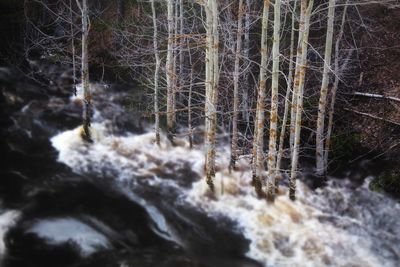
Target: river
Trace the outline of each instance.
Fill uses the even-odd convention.
[[[6,132],[4,179],[0,185],[0,259],[5,267],[84,266],[217,266],[249,266],[330,266],[395,267],[400,265],[400,202],[370,190],[367,185],[374,176],[364,173],[360,184],[353,182],[352,175],[358,171],[353,169],[347,177],[329,177],[328,186],[311,189],[301,179],[298,183],[298,199],[294,203],[288,199],[286,183],[282,184],[274,205],[258,198],[250,184],[251,176],[248,158],[240,159],[237,171],[229,172],[226,168],[229,162],[229,145],[223,141],[219,142],[217,157],[216,196],[210,196],[203,178],[204,152],[200,142],[190,149],[187,141],[182,137],[177,138],[176,145],[172,146],[163,134],[160,148],[155,143],[151,125],[140,122],[119,103],[126,97],[126,93],[111,86],[92,85],[94,91],[93,144],[85,143],[80,136],[78,98],[56,93],[44,97],[36,95],[21,101],[21,107],[7,110],[10,118]],[[2,94],[13,92],[4,89]]]

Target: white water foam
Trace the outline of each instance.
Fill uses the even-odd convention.
[[[295,203],[288,199],[287,188],[281,188],[279,195],[273,204],[268,203],[264,200],[257,198],[253,188],[249,187],[251,172],[229,174],[225,173],[219,173],[216,178],[224,176],[224,193],[217,200],[207,199],[206,187],[203,181],[196,182],[188,196],[188,200],[194,205],[200,205],[204,211],[214,216],[226,216],[237,222],[239,229],[251,242],[247,255],[251,258],[258,260],[266,266],[378,266],[395,266],[389,263],[385,265],[373,252],[371,248],[371,240],[352,235],[345,231],[330,224],[320,222],[318,218],[324,216],[323,212],[310,205],[306,199],[311,192],[302,183],[298,183],[299,194]]]
[[[71,242],[79,248],[82,256],[88,256],[101,249],[106,249],[110,247],[110,245],[106,237],[102,234],[91,227],[76,219],[72,218],[55,218],[38,221],[26,232],[33,233],[46,240],[50,244],[55,245],[59,245],[64,243]]]
[[[0,259],[0,263],[3,256],[6,252],[5,240],[4,239],[5,235],[10,228],[15,224],[20,215],[20,212],[14,210],[4,211],[0,210]]]
[[[84,173],[93,172],[97,174],[114,177],[123,180],[131,179],[135,176],[146,177],[156,177],[159,171],[173,173],[185,164],[190,164],[194,172],[202,173],[203,159],[203,153],[198,150],[192,150],[188,149],[188,144],[182,140],[179,146],[171,146],[164,136],[160,148],[155,142],[155,136],[152,132],[140,135],[114,136],[107,131],[107,122],[92,124],[92,132],[94,143],[89,145],[84,142],[80,137],[81,129],[80,127],[73,130],[64,132],[56,136],[51,139],[52,144],[59,152],[58,160],[66,164],[76,171]]]
[[[373,249],[374,240],[367,235],[358,235],[332,223],[321,220],[321,218],[330,216],[330,210],[319,206],[323,202],[324,194],[310,191],[303,183],[298,182],[298,198],[296,202],[290,201],[287,196],[287,188],[282,187],[274,204],[269,204],[257,198],[250,184],[251,174],[249,170],[250,163],[244,159],[239,162],[239,171],[230,173],[222,167],[228,166],[229,158],[229,147],[220,148],[217,161],[219,165],[215,183],[218,195],[216,200],[209,197],[204,180],[195,182],[191,190],[181,190],[182,197],[195,208],[200,209],[214,217],[223,216],[230,218],[237,223],[238,230],[251,241],[247,255],[267,266],[351,266],[376,267],[380,266],[395,267],[396,263],[383,257],[380,252]],[[179,146],[171,146],[163,135],[161,148],[155,144],[154,133],[149,133],[140,135],[114,136],[107,131],[107,122],[93,125],[95,136],[95,143],[91,145],[84,144],[79,135],[80,129],[64,132],[52,138],[52,144],[59,152],[59,160],[78,172],[102,175],[124,181],[144,178],[149,180],[149,186],[177,186],[175,179],[157,179],[160,174],[173,174],[180,170],[187,163],[192,165],[192,169],[203,177],[204,154],[201,148],[190,150],[186,142],[181,141]],[[363,221],[355,219],[352,223],[362,228]],[[336,188],[344,194],[350,194],[343,188]],[[349,220],[338,215],[337,220]],[[391,249],[396,252],[395,243]]]
[[[135,178],[146,179],[147,185],[155,187],[162,185],[176,186],[176,182],[166,179],[161,179],[158,177],[161,173],[172,175],[187,165],[191,166],[192,170],[200,174],[202,173],[203,160],[203,152],[196,150],[188,150],[189,144],[183,140],[176,140],[181,146],[172,146],[164,135],[162,138],[162,145],[158,146],[155,142],[155,135],[151,133],[140,135],[117,136],[111,135],[107,129],[108,121],[100,123],[93,123],[91,128],[94,143],[89,145],[81,139],[80,135],[82,130],[80,127],[73,130],[64,132],[56,136],[51,139],[52,144],[59,152],[58,160],[68,165],[76,172],[87,174],[92,173],[109,178],[112,177],[121,182],[129,181],[135,183]],[[161,212],[154,206],[130,192],[125,192],[127,196],[145,208],[155,224],[154,231],[164,238],[175,242],[181,244],[180,239],[169,226]]]

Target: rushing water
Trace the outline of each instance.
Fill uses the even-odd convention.
[[[177,138],[175,147],[162,135],[162,146],[157,146],[150,128],[141,133],[133,133],[116,126],[112,118],[120,108],[116,105],[104,107],[104,102],[117,96],[119,92],[108,92],[102,87],[96,96],[94,105],[103,107],[96,110],[92,126],[94,143],[90,144],[82,141],[80,127],[56,133],[51,138],[51,145],[55,148],[57,161],[66,165],[76,174],[81,175],[79,179],[56,177],[57,184],[62,183],[61,190],[51,186],[41,190],[51,195],[40,199],[34,212],[13,210],[3,211],[0,220],[0,253],[7,256],[7,245],[1,240],[6,240],[13,252],[18,246],[5,236],[8,230],[15,243],[38,237],[45,248],[43,254],[60,253],[52,247],[69,246],[80,254],[70,262],[82,261],[86,258],[98,258],[93,266],[106,266],[99,253],[110,251],[125,251],[112,259],[108,266],[136,266],[138,257],[140,266],[339,266],[400,266],[400,204],[394,200],[369,190],[368,183],[371,177],[367,177],[361,186],[351,183],[351,177],[339,180],[331,176],[328,186],[312,190],[299,180],[297,201],[293,202],[288,199],[286,186],[282,185],[275,203],[271,204],[257,198],[250,183],[249,161],[244,158],[239,161],[238,171],[230,173],[226,168],[229,162],[229,145],[220,144],[217,157],[218,169],[216,176],[216,197],[210,194],[203,179],[204,154],[203,147],[199,144],[190,149],[186,140]],[[32,254],[13,254],[34,257],[35,250]],[[18,224],[21,213],[26,217]],[[58,198],[62,198],[61,204],[56,204]],[[24,266],[13,263],[8,266]]]
[[[254,190],[250,185],[251,174],[248,170],[249,163],[242,159],[239,167],[242,171],[230,173],[223,169],[217,173],[216,181],[218,197],[212,199],[202,178],[203,155],[201,147],[191,150],[183,140],[180,146],[170,146],[165,139],[161,148],[154,144],[154,133],[138,135],[114,136],[106,132],[105,124],[94,124],[97,137],[94,145],[85,145],[79,136],[79,128],[65,132],[53,138],[52,142],[59,152],[59,159],[78,172],[87,173],[96,173],[96,176],[113,177],[124,185],[128,183],[132,186],[131,190],[139,195],[143,185],[154,189],[161,188],[175,191],[176,198],[170,204],[174,206],[176,201],[183,202],[215,218],[225,216],[236,222],[235,230],[242,233],[252,242],[246,255],[268,266],[296,266],[300,265],[317,266],[396,266],[400,256],[400,237],[397,233],[400,229],[400,207],[399,203],[369,191],[367,183],[356,189],[348,189],[349,185],[344,181],[332,180],[328,187],[313,192],[300,182],[298,200],[294,203],[287,198],[287,187],[281,187],[281,191],[274,204],[269,204],[255,196]],[[181,245],[179,234],[170,229],[164,218],[156,216],[152,218],[161,222],[159,227],[176,242]],[[222,166],[227,166],[229,154],[221,149],[217,162]],[[184,173],[188,165],[196,175],[186,178]],[[194,183],[190,188],[181,185],[183,179]]]

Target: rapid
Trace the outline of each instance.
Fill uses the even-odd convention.
[[[250,161],[244,157],[239,160],[237,171],[229,172],[229,143],[222,141],[218,144],[217,160],[216,192],[213,196],[207,189],[204,179],[204,147],[198,142],[191,150],[185,137],[178,137],[174,145],[162,134],[161,146],[156,145],[151,125],[145,123],[140,131],[132,131],[115,122],[115,118],[127,111],[113,103],[113,99],[119,99],[121,92],[112,90],[107,86],[92,85],[94,90],[94,113],[92,125],[93,144],[82,141],[80,127],[54,131],[48,136],[54,161],[42,164],[62,164],[61,170],[69,175],[59,175],[60,169],[29,194],[34,196],[35,207],[17,205],[13,208],[0,205],[0,259],[10,257],[5,266],[23,266],[24,261],[12,260],[13,257],[37,257],[49,255],[55,251],[61,255],[69,255],[71,264],[78,262],[83,266],[160,266],[253,266],[275,267],[296,266],[328,266],[397,267],[400,262],[400,203],[384,195],[369,190],[368,183],[374,177],[367,175],[361,185],[353,183],[351,177],[329,177],[328,185],[312,190],[303,181],[306,176],[306,169],[298,183],[298,196],[295,202],[289,200],[286,183],[281,184],[278,195],[273,204],[257,198],[251,183]],[[33,244],[40,244],[46,248],[27,252],[20,248],[26,246],[28,251]],[[76,106],[80,95],[65,100],[68,106]],[[50,266],[56,259],[49,261],[43,260],[43,266]],[[107,252],[112,252],[106,261],[102,258]],[[26,106],[19,112],[27,112],[30,106]],[[35,197],[39,193],[45,196]]]

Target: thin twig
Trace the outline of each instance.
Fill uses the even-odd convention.
[[[350,111],[354,113],[369,117],[375,119],[383,121],[389,123],[399,126],[400,126],[400,123],[393,121],[382,118],[371,114],[362,112],[347,108],[344,108],[344,110]]]

